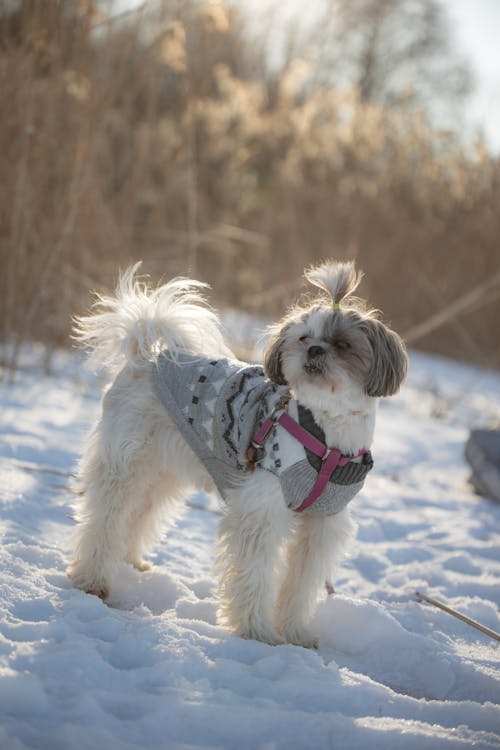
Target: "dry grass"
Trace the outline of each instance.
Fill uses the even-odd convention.
[[[308,81],[308,66],[297,60],[270,87],[241,15],[217,5],[170,2],[155,16],[138,13],[121,22],[100,16],[90,2],[68,3],[52,0],[28,0],[17,15],[0,17],[0,67],[3,107],[0,129],[0,319],[5,363],[14,371],[20,346],[27,340],[41,340],[50,348],[67,343],[71,315],[89,306],[89,289],[112,285],[118,268],[143,257],[145,270],[157,278],[190,272],[212,283],[215,302],[273,316],[294,299],[304,265],[326,257],[356,257],[368,276],[363,290],[402,332],[429,317],[496,273],[500,264],[500,163],[481,146],[467,150],[453,133],[436,132],[423,113],[381,108],[362,103],[355,91],[314,86]],[[498,321],[500,309],[496,288],[419,341],[422,348],[498,366]]]

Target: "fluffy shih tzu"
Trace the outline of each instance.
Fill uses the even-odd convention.
[[[161,530],[160,515],[176,517],[176,508],[195,488],[217,489],[222,499],[223,513],[218,532],[216,566],[219,577],[219,619],[236,634],[274,644],[286,642],[312,647],[317,641],[307,626],[319,592],[355,531],[348,505],[360,490],[373,463],[370,451],[374,429],[377,399],[397,392],[408,370],[404,342],[358,299],[351,296],[362,278],[351,263],[328,262],[305,271],[307,280],[322,291],[309,306],[295,306],[272,330],[262,367],[239,362],[225,344],[218,318],[202,297],[199,282],[177,278],[153,290],[137,278],[138,264],[121,275],[115,297],[99,297],[94,314],[76,319],[75,338],[91,349],[94,362],[108,369],[113,379],[102,398],[102,414],[87,443],[80,467],[82,490],[74,557],[69,574],[77,587],[106,599],[118,564],[125,560],[142,572],[150,567],[142,557]]]

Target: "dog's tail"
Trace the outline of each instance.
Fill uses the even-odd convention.
[[[136,276],[141,263],[136,263],[120,275],[115,296],[97,295],[93,314],[74,318],[73,338],[80,344],[90,350],[90,361],[94,366],[115,372],[126,365],[135,370],[144,369],[159,351],[167,349],[175,356],[180,349],[215,357],[232,356],[223,339],[220,323],[216,314],[207,304],[200,291],[207,285],[200,282],[183,278],[177,278],[154,289]]]

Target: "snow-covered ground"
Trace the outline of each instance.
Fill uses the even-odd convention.
[[[318,652],[288,645],[275,647],[236,638],[217,625],[212,558],[217,519],[217,499],[201,495],[155,551],[153,571],[141,574],[124,565],[112,593],[112,606],[72,588],[65,574],[71,541],[71,479],[86,432],[98,409],[98,391],[72,355],[59,356],[54,377],[43,376],[35,365],[36,349],[26,355],[16,384],[0,391],[0,493],[2,546],[0,556],[0,749],[101,750],[224,748],[230,750],[268,750],[500,748],[500,650],[495,641],[445,613],[415,600],[416,589],[436,597],[500,632],[500,504],[474,495],[467,484],[468,470],[461,456],[469,427],[500,422],[500,376],[420,355],[413,355],[410,381],[399,396],[381,404],[374,454],[376,466],[353,506],[360,528],[354,548],[335,579],[336,593],[321,600],[314,620],[321,641]]]

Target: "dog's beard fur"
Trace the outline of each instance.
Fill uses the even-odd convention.
[[[168,348],[172,356],[182,350],[217,357],[230,357],[216,317],[205,305],[194,282],[175,281],[151,291],[137,281],[134,267],[122,276],[116,298],[101,298],[96,314],[76,320],[76,338],[93,348],[94,359],[109,367],[116,377],[103,398],[101,419],[89,439],[80,467],[82,494],[74,559],[69,572],[76,586],[107,598],[118,563],[125,560],[140,570],[148,569],[143,556],[161,530],[160,515],[175,519],[183,498],[194,488],[209,488],[212,480],[159,403],[150,381],[150,363],[160,348]],[[333,516],[297,516],[287,509],[277,476],[259,469],[243,476],[240,488],[229,492],[218,534],[216,565],[220,579],[219,618],[236,634],[273,643],[286,641],[307,646],[316,645],[306,626],[319,592],[355,529],[347,509]],[[376,397],[396,392],[406,372],[406,354],[399,338],[370,313],[353,303],[340,311],[324,300],[307,308],[297,308],[274,328],[265,359],[266,374],[277,383],[287,383],[298,402],[309,408],[324,431],[327,443],[348,454],[370,446],[374,429]],[[349,264],[327,264],[308,273],[309,280],[327,291],[335,302],[351,293],[360,279]]]

